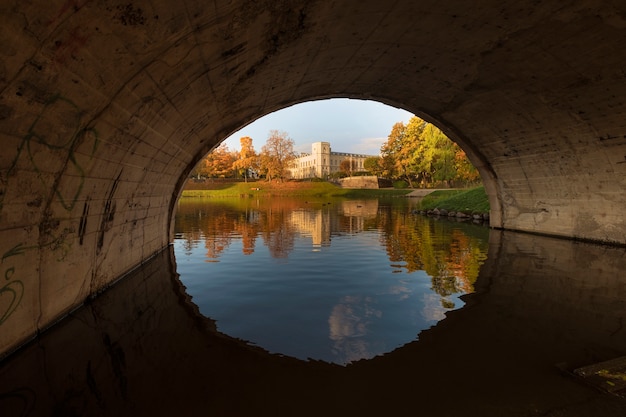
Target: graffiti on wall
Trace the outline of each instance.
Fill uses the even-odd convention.
[[[18,244],[5,253],[4,253],[0,262],[3,268],[4,285],[0,289],[0,316],[0,326],[10,317],[20,304],[22,300],[24,292],[24,285],[21,280],[15,278],[15,266],[7,266],[4,262],[15,256],[22,255],[26,249],[22,244]]]
[[[31,245],[29,246],[22,243],[17,244],[3,254],[0,259],[0,263],[3,279],[0,283],[0,327],[13,314],[23,299],[25,287],[23,281],[17,276],[15,263],[16,257],[23,255],[29,250],[47,248],[60,253],[56,261],[63,260],[69,249],[66,239],[69,230],[65,228],[61,234],[45,244]]]
[[[85,113],[72,101],[58,94],[45,101],[43,108],[30,126],[17,149],[17,153],[8,170],[7,177],[16,174],[20,158],[24,155],[41,182],[47,189],[50,185],[51,175],[55,176],[52,183],[54,195],[65,210],[71,211],[77,202],[84,186],[86,172],[77,150],[78,146],[85,143],[87,151],[86,156],[90,160],[94,157],[98,147],[99,141],[96,129],[92,127],[85,127],[83,120]],[[66,187],[62,190],[58,187],[61,176],[68,171],[72,171],[72,175],[78,178],[78,183],[71,187]],[[55,174],[50,173],[50,166],[58,169]],[[58,155],[55,161],[49,157],[54,154]],[[42,148],[51,153],[41,154]],[[64,165],[55,167],[55,163]]]
[[[36,175],[48,195],[47,202],[40,196],[26,206],[44,206],[39,225],[39,244],[30,246],[19,242],[1,256],[0,263],[0,326],[10,318],[21,303],[24,296],[24,284],[17,274],[15,260],[28,250],[48,248],[58,253],[58,260],[63,260],[71,248],[67,238],[74,231],[71,227],[60,228],[61,221],[53,216],[50,206],[51,201],[57,201],[63,209],[69,212],[73,210],[80,198],[85,183],[86,171],[85,162],[91,161],[96,153],[99,142],[97,131],[84,122],[85,113],[73,101],[58,94],[43,101],[43,106],[23,137],[2,183],[5,187],[10,177],[18,177],[26,164]],[[64,173],[75,181],[60,186]],[[0,212],[7,193],[3,190],[0,194]],[[80,227],[84,233],[86,219],[82,219]],[[82,144],[82,154],[77,150]],[[26,194],[30,190],[22,190]],[[30,192],[36,193],[34,189]]]

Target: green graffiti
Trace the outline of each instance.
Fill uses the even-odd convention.
[[[13,280],[1,288],[0,289],[0,300],[7,296],[12,297],[12,298],[5,312],[0,314],[0,326],[12,315],[21,302],[23,296],[24,290],[24,286],[21,280]]]
[[[5,280],[9,282],[0,288],[0,301],[3,301],[7,297],[11,298],[6,307],[4,312],[0,312],[0,326],[12,315],[21,302],[24,292],[24,283],[20,280],[12,280],[15,273],[15,267],[11,266],[6,269],[4,273]],[[19,243],[3,254],[0,263],[4,263],[7,258],[23,254],[25,250],[31,248]],[[7,304],[4,301],[2,305]]]
[[[15,266],[8,266],[4,271],[4,275],[5,281],[10,281],[0,288],[0,308],[6,308],[4,312],[0,312],[0,326],[9,318],[21,303],[24,293],[24,285],[21,279],[13,279],[16,272]],[[4,253],[0,259],[0,264],[4,264],[7,259],[16,256],[24,254],[27,250],[49,248],[54,251],[61,250],[61,255],[56,261],[62,261],[65,257],[69,249],[65,240],[65,238],[69,230],[65,229],[62,235],[47,243],[42,245],[32,245],[28,246],[23,243],[19,243]],[[5,297],[12,298],[7,307],[1,307],[7,304]]]
[[[23,254],[26,249],[33,248],[31,247],[26,247],[21,243],[15,246],[5,253],[2,257],[1,262],[3,263],[5,259],[14,256]]]
[[[92,161],[99,146],[98,132],[84,121],[85,113],[71,100],[56,93],[45,102],[41,111],[35,117],[23,138],[5,176],[0,179],[0,211],[2,211],[8,180],[13,175],[17,175],[19,159],[26,159],[29,163],[44,187],[50,187],[51,176],[54,176],[52,195],[67,212],[73,210],[83,190],[87,170],[79,160],[77,150],[81,144],[90,145],[85,155]],[[11,317],[22,301],[24,294],[24,284],[19,278],[15,266],[6,264],[4,272],[5,285],[0,288],[0,326]],[[0,260],[0,264],[4,264],[9,258],[24,254],[27,250],[48,247],[55,251],[61,250],[60,260],[64,259],[69,249],[66,238],[72,230],[65,228],[58,237],[51,234],[58,224],[49,220],[40,225],[40,236],[50,238],[48,243],[28,247],[23,243],[17,244],[3,254]],[[52,157],[62,154],[63,166],[54,173],[47,172],[41,162],[42,148],[48,151]],[[68,170],[72,170],[71,175],[79,179],[73,188],[66,187],[62,189],[59,181]]]
[[[82,121],[84,114],[74,102],[57,94],[48,100],[29,128],[27,134],[24,136],[9,170],[7,176],[11,175],[16,168],[19,159],[24,151],[33,168],[42,183],[46,185],[44,173],[36,161],[33,143],[42,145],[50,151],[67,151],[67,165],[57,174],[57,179],[54,184],[54,194],[65,210],[72,211],[82,191],[85,181],[86,172],[77,159],[76,148],[85,141],[91,141],[92,145],[88,155],[91,160],[95,154],[99,144],[98,132],[92,127],[85,127]],[[50,114],[54,116],[54,111],[65,114],[63,122],[73,130],[64,137],[53,137],[54,133],[47,130],[44,125],[47,120],[46,116]],[[58,180],[64,171],[70,166],[77,171],[79,182],[75,189],[69,196],[64,196],[58,186]]]

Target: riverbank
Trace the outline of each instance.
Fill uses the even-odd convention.
[[[296,181],[276,182],[257,181],[253,182],[198,182],[188,181],[180,197],[232,198],[245,197],[272,197],[281,196],[304,197],[318,197],[323,198],[328,197],[363,198],[398,197],[405,197],[412,191],[408,189],[354,189],[342,188],[328,182],[300,182]]]
[[[442,215],[441,210],[446,215],[451,212],[467,214],[469,216],[479,214],[483,215],[489,213],[489,203],[483,186],[467,189],[394,189],[390,188],[374,189],[356,189],[342,188],[328,182],[301,182],[297,181],[275,182],[258,181],[250,182],[215,182],[207,180],[203,182],[188,181],[182,193],[181,198],[193,197],[214,198],[230,198],[275,197],[279,196],[302,197],[331,198],[335,197],[354,198],[412,197],[421,199],[418,207],[426,213]]]
[[[419,212],[423,214],[439,216],[458,217],[471,217],[476,220],[488,220],[490,207],[487,195],[483,186],[470,189],[444,190],[437,190],[424,196],[420,202],[420,207]]]

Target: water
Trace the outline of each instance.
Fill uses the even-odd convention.
[[[408,199],[311,201],[284,198],[280,199],[239,199],[235,200],[183,199],[179,202],[174,243],[178,272],[187,292],[202,314],[216,321],[218,331],[248,341],[269,351],[302,359],[311,359],[343,364],[384,354],[417,339],[419,332],[436,324],[449,311],[464,306],[460,296],[472,292],[479,268],[487,256],[488,228],[464,223],[432,220],[412,213],[412,208]]]
[[[417,414],[438,417],[461,416],[499,417],[504,416],[625,417],[626,401],[580,382],[570,374],[576,368],[626,356],[626,249],[508,231],[458,225],[420,218],[382,204],[375,211],[385,213],[378,223],[366,220],[361,227],[347,220],[340,234],[318,234],[312,250],[332,250],[337,240],[362,230],[385,230],[386,267],[407,278],[414,271],[425,270],[435,291],[430,294],[437,308],[467,283],[433,271],[467,271],[470,277],[478,267],[461,243],[475,232],[488,237],[488,254],[460,308],[446,311],[447,317],[417,334],[417,339],[382,355],[342,366],[318,361],[304,361],[268,352],[222,333],[220,325],[202,314],[181,283],[171,246],[14,354],[0,362],[0,416],[150,416],[173,415],[222,417],[245,416],[413,416]],[[198,243],[207,266],[223,263],[221,256],[236,240],[231,235],[259,236],[257,232],[239,230],[222,236],[207,249]],[[266,251],[262,232],[259,239],[246,239],[245,251]],[[185,244],[189,253],[204,233],[198,228]],[[277,264],[291,261],[291,257],[271,259]],[[294,253],[290,248],[272,249],[276,253]],[[426,227],[408,227],[414,222],[425,222]],[[406,247],[421,247],[426,250],[406,252]],[[232,217],[212,221],[232,223]],[[388,221],[392,216],[405,220]]]

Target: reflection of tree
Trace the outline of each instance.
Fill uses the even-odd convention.
[[[187,252],[204,240],[208,257],[215,259],[230,245],[234,237],[241,236],[243,254],[248,255],[254,253],[257,236],[261,236],[271,255],[276,258],[286,258],[293,249],[298,226],[291,214],[296,210],[314,210],[324,216],[336,216],[335,210],[348,215],[339,215],[329,223],[330,233],[356,233],[365,230],[377,229],[381,231],[380,238],[386,249],[390,262],[395,265],[401,265],[409,272],[424,270],[431,278],[432,289],[440,296],[442,305],[447,308],[453,307],[448,298],[451,294],[472,292],[480,267],[486,258],[488,229],[477,227],[471,234],[463,232],[464,228],[474,226],[446,221],[437,221],[411,214],[408,206],[401,208],[376,203],[371,208],[364,202],[334,206],[286,198],[273,198],[264,200],[240,199],[230,201],[184,200],[179,204],[175,228],[178,237],[184,239],[184,247]]]
[[[256,201],[248,199],[243,199],[220,203],[197,200],[184,200],[179,203],[176,219],[175,228],[178,237],[184,239],[184,247],[187,251],[196,246],[202,239],[207,250],[207,257],[211,259],[217,259],[232,242],[234,237],[240,236],[242,243],[242,254],[247,255],[254,253],[257,236],[261,235],[272,256],[278,258],[285,258],[294,247],[295,231],[284,218],[293,210],[293,205],[282,201],[267,201],[260,204]]]
[[[207,258],[216,259],[231,243],[235,235],[241,235],[243,245],[242,252],[246,255],[253,253],[259,228],[257,223],[249,221],[249,217],[254,215],[253,210],[246,210],[242,211],[234,210],[227,205],[221,204],[210,204],[205,201],[183,201],[179,203],[175,223],[175,229],[177,236],[185,240],[184,246],[187,251],[193,248],[202,240],[207,250]]]
[[[236,222],[235,226],[234,231],[241,235],[242,241],[242,252],[246,255],[250,255],[254,252],[256,240],[257,232],[256,227],[252,224],[248,222],[247,218],[244,218],[243,221]]]
[[[219,213],[215,213],[205,218],[203,225],[208,233],[205,233],[205,246],[207,250],[207,258],[212,259],[217,259],[222,252],[231,244],[231,232],[235,227],[235,219],[231,218],[226,212],[221,212]]]
[[[384,241],[390,261],[394,263],[403,262],[408,272],[423,270],[431,276],[432,289],[442,297],[442,305],[447,308],[451,308],[453,304],[445,298],[456,293],[467,293],[473,291],[473,286],[478,276],[480,266],[486,258],[487,252],[487,239],[466,234],[462,230],[463,226],[471,227],[471,225],[461,225],[446,221],[432,221],[421,216],[416,216],[409,213],[391,209],[387,207],[379,217],[379,225],[385,232],[381,237]]]
[[[278,205],[272,206],[264,213],[261,231],[261,235],[269,249],[271,255],[275,258],[286,258],[294,248],[295,234],[294,228],[289,221],[290,217],[289,213],[292,209]]]

